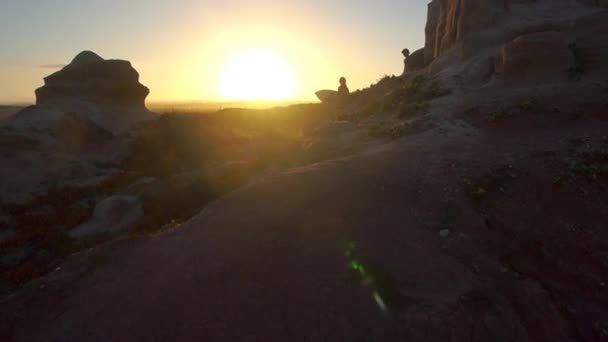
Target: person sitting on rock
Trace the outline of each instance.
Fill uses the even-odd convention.
[[[340,85],[338,89],[338,94],[340,97],[344,97],[344,96],[349,94],[349,88],[347,87],[346,80],[343,76],[339,80]]]

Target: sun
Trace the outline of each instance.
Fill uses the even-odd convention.
[[[292,69],[282,58],[271,50],[259,49],[244,52],[227,61],[220,75],[219,91],[221,96],[226,99],[237,100],[285,100],[294,97],[295,93],[295,84]]]

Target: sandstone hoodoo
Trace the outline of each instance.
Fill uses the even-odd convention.
[[[84,51],[77,55],[70,63],[60,70],[44,78],[44,85],[36,90],[36,105],[27,108],[13,116],[6,124],[14,128],[27,129],[33,128],[46,130],[57,121],[62,119],[66,114],[77,114],[81,119],[89,121],[103,129],[116,134],[132,128],[134,124],[144,121],[155,119],[155,115],[146,109],[145,100],[150,90],[139,82],[139,75],[128,60],[106,60],[91,51]]]
[[[36,90],[37,104],[51,103],[58,100],[62,101],[71,98],[87,98],[93,101],[101,101],[143,108],[145,99],[149,93],[149,89],[139,82],[139,75],[130,62],[122,60],[105,60],[91,51],[84,51],[77,55],[72,62],[60,70],[44,79],[44,86]]]

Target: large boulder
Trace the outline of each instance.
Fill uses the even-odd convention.
[[[118,60],[105,60],[94,53],[89,51],[84,51],[77,55],[72,62],[60,70],[44,79],[44,86],[36,90],[36,104],[42,104],[71,97],[84,98],[89,98],[95,101],[105,101],[124,105],[144,107],[145,99],[149,93],[148,88],[139,83],[139,75],[128,61]]]
[[[127,231],[135,225],[144,215],[143,204],[140,198],[135,196],[119,195],[114,195],[103,200],[96,205],[93,215],[91,219],[72,230],[69,234],[72,238],[85,239],[103,236],[110,236]]]
[[[404,75],[408,73],[414,72],[423,69],[425,66],[425,48],[416,51],[409,56],[404,62]]]
[[[525,34],[516,38],[512,41],[503,45],[499,52],[496,62],[496,71],[500,78],[508,83],[515,84],[522,84],[545,83],[564,81],[568,80],[568,72],[575,64],[574,55],[569,47],[569,43],[565,34],[558,32],[542,32]]]

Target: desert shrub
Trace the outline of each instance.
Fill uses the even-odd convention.
[[[583,153],[580,157],[570,163],[570,172],[574,175],[583,177],[591,181],[608,180],[608,152],[598,151]]]
[[[430,81],[424,76],[419,75],[407,82],[400,84],[391,91],[387,93],[371,107],[365,110],[369,112],[396,112],[401,116],[405,116],[424,113],[428,107],[428,101],[441,96],[447,95],[451,92],[442,86],[438,81]]]
[[[484,187],[479,186],[475,186],[477,187],[469,187],[466,193],[470,200],[477,204],[481,202],[482,199],[486,196],[487,192]]]
[[[511,116],[511,111],[509,108],[505,107],[500,107],[500,108],[487,114],[488,119],[493,122],[496,122]]]
[[[393,75],[384,75],[380,77],[379,77],[377,81],[376,80],[376,85],[383,85],[384,83],[388,83],[397,79],[397,76]]]
[[[390,128],[389,135],[392,140],[396,140],[408,134],[408,128],[406,124],[399,124]]]
[[[494,111],[487,113],[487,119],[491,121],[496,122],[510,117],[517,113],[529,112],[535,108],[538,104],[537,100],[532,98],[516,104],[506,105],[502,105]]]
[[[126,169],[146,175],[157,177],[163,177],[176,173],[204,168],[210,163],[232,161],[247,161],[256,160],[262,162],[284,161],[293,157],[300,143],[304,131],[313,130],[309,127],[318,119],[305,118],[306,107],[289,108],[284,116],[282,109],[250,111],[228,110],[212,115],[199,115],[195,114],[181,115],[176,114],[164,115],[161,119],[146,126],[140,131],[132,145],[132,155],[123,163]]]
[[[229,132],[220,132],[205,124],[202,119],[192,115],[184,115],[170,114],[163,116],[158,120],[147,125],[139,131],[133,143],[131,156],[125,162],[125,167],[129,170],[143,174],[158,177],[166,176],[178,172],[202,167],[208,159],[212,158],[213,154],[226,147],[232,143]],[[214,149],[213,143],[217,144]]]
[[[371,125],[368,129],[368,136],[378,139],[386,139],[395,140],[400,138],[408,134],[408,125],[402,123],[388,127],[380,124]]]

